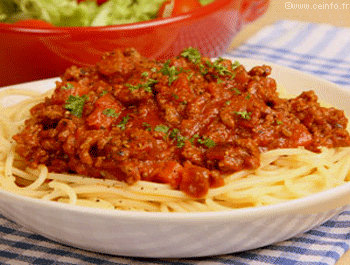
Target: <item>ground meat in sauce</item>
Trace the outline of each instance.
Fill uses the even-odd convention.
[[[318,153],[320,146],[333,147],[350,146],[350,137],[346,130],[347,120],[343,111],[320,106],[313,91],[308,91],[292,99],[281,99],[277,94],[275,80],[269,77],[272,68],[266,65],[257,66],[248,71],[239,63],[220,58],[214,61],[202,57],[196,49],[188,48],[177,57],[164,61],[157,61],[144,58],[135,49],[116,50],[106,54],[94,67],[80,68],[74,66],[67,69],[57,84],[53,95],[31,109],[31,118],[26,121],[23,130],[13,137],[17,143],[16,152],[26,159],[31,167],[35,167],[39,164],[46,164],[50,171],[59,172],[77,173],[92,177],[117,179],[131,184],[139,180],[167,183],[193,197],[204,197],[209,188],[223,185],[223,176],[243,169],[254,169],[258,167],[260,153],[269,149],[302,147]]]

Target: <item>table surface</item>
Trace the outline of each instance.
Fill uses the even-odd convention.
[[[315,0],[270,0],[270,5],[268,11],[263,16],[253,23],[245,27],[235,38],[230,47],[233,49],[243,43],[247,39],[253,35],[263,27],[278,20],[287,19],[310,22],[325,23],[331,24],[335,26],[350,27],[350,2],[342,0],[327,0],[323,1]],[[311,10],[296,8],[291,9],[287,6],[291,3],[293,3],[295,7],[299,6],[296,4],[303,4],[307,3],[310,5],[317,4],[319,8]],[[344,254],[336,264],[337,265],[346,265],[350,264],[350,250]]]
[[[237,35],[231,45],[232,50],[233,49],[238,46],[257,32],[263,27],[273,23],[278,20],[289,19],[309,22],[326,23],[331,24],[335,26],[350,27],[350,1],[346,0],[326,0],[322,1],[316,0],[270,0],[270,5],[268,11],[263,16],[253,23],[245,26],[243,30]],[[320,5],[319,8],[310,10],[298,8],[288,9],[289,2],[295,5],[308,3],[310,5],[316,4]],[[337,265],[346,265],[350,264],[350,250],[344,254],[336,264]]]

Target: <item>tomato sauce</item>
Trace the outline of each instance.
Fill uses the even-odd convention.
[[[17,142],[16,151],[33,167],[44,163],[51,171],[83,174],[90,177],[116,179],[132,184],[139,180],[167,183],[193,197],[202,198],[210,188],[223,185],[225,175],[244,169],[259,168],[261,152],[278,148],[292,148],[301,146],[318,153],[321,146],[330,147],[350,146],[350,136],[346,130],[347,120],[343,111],[332,108],[321,107],[313,90],[304,92],[295,98],[281,99],[276,91],[276,81],[270,77],[271,67],[264,65],[247,70],[240,63],[220,58],[214,61],[201,56],[197,49],[189,48],[177,56],[165,61],[156,61],[142,57],[135,49],[116,50],[107,54],[93,67],[80,68],[73,66],[65,72],[57,83],[53,95],[31,109],[31,116],[25,123],[24,129],[12,138]]]

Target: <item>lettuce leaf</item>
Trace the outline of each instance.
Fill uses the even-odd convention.
[[[110,0],[99,6],[98,6],[94,0],[89,0],[79,3],[75,0],[0,0],[0,22],[13,23],[25,19],[40,19],[50,23],[56,26],[67,26],[71,27],[78,26],[102,26],[120,24],[125,24],[149,20],[156,18],[158,10],[165,0]],[[206,3],[214,1],[212,0],[200,0]]]
[[[0,21],[4,21],[8,19],[10,17],[18,12],[18,5],[12,0],[1,0],[0,3]]]

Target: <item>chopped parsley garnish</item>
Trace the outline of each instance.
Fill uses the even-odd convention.
[[[235,88],[230,89],[236,93],[234,94],[240,95],[241,93],[241,92],[238,88],[234,87]]]
[[[120,114],[121,113],[118,113],[114,110],[116,109],[106,108],[108,109],[104,109],[102,113],[105,115],[109,117],[117,118]]]
[[[170,132],[169,136],[171,139],[175,139],[177,143],[176,145],[178,148],[182,148],[185,144],[185,142],[187,138],[181,135],[180,130],[176,128],[175,128]]]
[[[212,65],[212,66],[218,73],[218,74],[222,76],[227,75],[227,74],[232,76],[234,74],[228,70],[227,67],[221,64],[220,64],[223,60],[223,58],[220,58],[216,60]]]
[[[175,99],[179,99],[179,96],[176,94],[172,94],[172,95]]]
[[[236,59],[232,65],[232,69],[236,69],[237,67],[241,65]]]
[[[181,71],[177,70],[175,66],[169,66],[170,64],[170,60],[167,60],[164,64],[162,69],[160,71],[163,75],[167,75],[168,77],[168,85],[170,86],[174,81],[178,79],[178,75],[180,72]]]
[[[180,132],[179,129],[175,128],[170,132],[169,136],[170,138],[175,139]]]
[[[170,132],[169,137],[173,139],[177,137],[176,136],[180,133],[179,129],[175,128]]]
[[[192,135],[194,136],[189,139],[186,137],[181,135],[179,129],[175,128],[169,133],[169,138],[177,140],[176,141],[176,145],[178,148],[182,148],[185,144],[185,141],[188,140],[191,144],[195,144],[194,143],[197,138],[197,142],[202,145],[206,146],[208,148],[214,147],[216,145],[214,141],[212,139],[204,137],[201,138],[198,134]]]
[[[167,136],[168,137],[176,142],[176,147],[181,148],[185,146],[185,142],[188,140],[191,144],[194,144],[196,139],[198,141],[196,142],[207,147],[208,148],[214,147],[216,145],[214,141],[209,138],[204,137],[200,137],[197,133],[192,137],[189,139],[181,134],[180,130],[176,128],[171,129],[167,126],[162,124],[161,125],[157,125],[154,129],[154,131],[161,132],[165,134],[164,138],[165,140]],[[144,122],[143,125],[146,129],[147,130],[151,130],[151,128],[149,124]]]
[[[190,61],[195,64],[197,64],[199,63],[201,59],[201,55],[199,51],[197,49],[190,47],[182,51],[181,56],[188,59]]]
[[[150,92],[152,92],[152,88],[154,84],[158,83],[158,81],[154,79],[151,79],[151,78],[147,80],[143,87],[145,91]]]
[[[200,136],[198,134],[194,134],[196,135],[192,135],[194,136],[189,139],[189,140],[191,143],[192,145],[194,143],[195,139],[199,138]]]
[[[189,69],[186,69],[182,67],[178,68],[180,69],[180,72],[187,73],[188,73],[192,70]]]
[[[67,90],[74,88],[74,85],[68,82],[67,81],[66,85],[65,85],[61,87],[62,89]]]
[[[251,94],[249,93],[248,93],[245,98],[249,100],[251,98]]]
[[[103,90],[100,94],[101,97],[107,94],[109,92],[107,90]]]
[[[151,131],[151,125],[149,123],[145,122],[143,122],[142,124],[143,128],[144,126],[146,131]]]
[[[244,119],[249,120],[251,119],[251,114],[252,114],[251,112],[243,111],[234,111],[235,114],[240,116],[240,117]]]
[[[229,100],[225,102],[225,105],[230,105],[231,103],[231,101]]]
[[[220,63],[225,60],[221,57],[219,58],[213,62],[209,61],[211,60],[206,60],[205,63],[205,65],[201,63],[200,65],[199,63],[199,69],[202,75],[206,75],[209,71],[210,68],[214,69],[218,74],[220,76],[230,75],[231,79],[235,77],[235,73],[233,73],[224,65]],[[219,79],[218,76],[213,76],[215,77]],[[221,82],[220,80],[219,82]]]
[[[158,132],[162,132],[166,134],[167,132],[168,134],[169,128],[169,127],[165,125],[161,125],[163,124],[155,126],[154,131]]]
[[[71,112],[71,114],[80,118],[82,115],[83,109],[85,102],[88,98],[86,95],[80,96],[78,96],[70,95],[68,99],[66,101],[65,108]]]
[[[132,93],[135,89],[136,90],[139,89],[141,86],[141,84],[136,85],[132,85],[127,83],[128,84],[124,84],[127,86]]]
[[[189,82],[194,74],[192,71],[191,73],[187,75],[187,78]]]
[[[185,139],[187,138],[182,139],[184,140],[177,140],[177,145],[175,145],[179,148],[182,148],[185,144]]]
[[[284,123],[282,121],[278,120],[276,120],[276,124],[278,125],[282,125]]]
[[[204,137],[202,138],[197,139],[197,142],[209,148],[214,147],[216,144],[213,140],[209,138]]]
[[[127,113],[127,115],[123,117],[119,124],[118,123],[117,127],[123,130],[127,129],[126,128],[126,125],[130,118],[130,117]]]
[[[202,63],[200,64],[199,65],[199,69],[202,75],[206,75],[209,71],[208,68],[206,68]]]
[[[147,79],[145,83],[141,83],[136,85],[126,84],[125,84],[129,89],[132,93],[135,90],[143,88],[144,90],[148,92],[152,92],[152,86],[157,83],[158,83],[158,81],[154,79],[150,78],[148,79]]]
[[[141,75],[143,77],[148,77],[149,75],[149,73],[147,72],[142,72]]]

